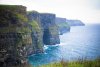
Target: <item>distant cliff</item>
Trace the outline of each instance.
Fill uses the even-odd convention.
[[[45,13],[41,13],[40,16],[41,25],[43,28],[43,43],[47,45],[53,45],[61,43],[60,42],[59,35],[58,28],[55,22],[56,17],[55,14]]]
[[[66,20],[67,23],[71,26],[84,26],[85,25],[82,21],[78,20]]]
[[[64,18],[56,17],[56,23],[58,27],[60,35],[61,34],[71,31],[70,30],[70,25],[66,22],[66,18]]]

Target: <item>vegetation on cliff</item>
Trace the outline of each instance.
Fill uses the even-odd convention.
[[[15,10],[18,9],[18,10],[22,8],[27,8],[22,6],[23,5],[7,5],[1,4],[0,7],[0,9],[4,10],[2,9],[6,10],[5,9]]]
[[[28,22],[28,18],[21,14],[15,13],[16,17],[17,18],[23,21],[24,22]]]
[[[39,26],[37,21],[34,20],[29,23],[32,27],[32,30],[39,32],[41,31],[41,28]]]

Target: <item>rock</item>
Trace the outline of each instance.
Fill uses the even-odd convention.
[[[61,43],[60,42],[59,35],[58,28],[55,22],[55,16],[56,18],[55,14],[45,13],[41,13],[40,16],[41,25],[43,28],[43,43],[47,45],[53,45]]]
[[[58,27],[60,35],[61,34],[63,34],[70,31],[70,25],[66,22],[66,18],[64,18],[56,17],[56,23]]]

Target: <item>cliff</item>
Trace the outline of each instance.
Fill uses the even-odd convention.
[[[82,21],[78,20],[66,20],[69,25],[72,26],[84,26],[85,25]]]
[[[40,14],[36,11],[30,11],[26,13],[28,14],[27,15],[29,22],[28,23],[30,28],[32,32],[31,34],[32,38],[33,50],[35,51],[32,53],[42,53],[43,51],[43,33],[40,21]]]
[[[70,30],[70,25],[66,22],[66,18],[64,18],[56,17],[56,23],[58,27],[60,35],[61,34],[71,31]]]
[[[59,35],[58,28],[55,22],[55,16],[56,18],[55,14],[45,13],[41,13],[40,16],[41,25],[43,28],[43,43],[47,45],[53,45],[61,43],[60,42]]]
[[[5,66],[8,67],[12,67],[14,65],[18,65],[24,63],[28,62],[27,61],[26,58],[29,53],[28,50],[29,50],[28,47],[31,46],[32,46],[32,39],[30,33],[31,35],[31,30],[28,28],[27,23],[28,21],[26,11],[26,7],[19,5],[0,5],[0,64],[3,64],[1,65],[0,65],[1,67]]]
[[[27,59],[26,57],[31,54],[42,53],[44,52],[43,48],[44,44],[48,45],[52,45],[59,44],[60,42],[59,36],[58,27],[55,22],[55,18],[56,18],[55,14],[43,13],[41,13],[41,14],[36,11],[31,11],[27,12],[26,9],[26,7],[21,5],[0,5],[0,66],[3,67],[13,67],[17,65],[21,65],[27,63]]]

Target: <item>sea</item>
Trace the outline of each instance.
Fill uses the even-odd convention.
[[[88,24],[90,25],[80,26],[72,26],[70,32],[65,33],[62,35],[60,35],[60,44],[54,45],[45,45],[44,48],[45,52],[42,54],[34,54],[29,56],[28,59],[29,63],[33,65],[38,65],[47,64],[55,62],[58,62],[62,60],[66,61],[70,61],[82,59],[92,60],[93,59],[100,58],[100,24]]]

